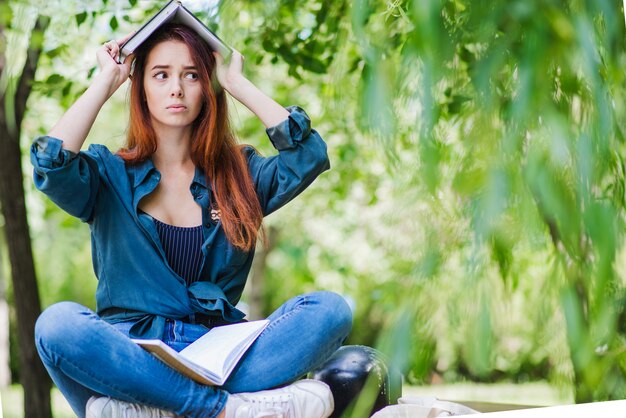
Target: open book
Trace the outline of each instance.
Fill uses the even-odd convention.
[[[260,320],[216,327],[211,330],[181,351],[177,352],[162,341],[157,339],[133,339],[133,341],[173,368],[200,383],[208,385],[223,385],[226,380],[244,354],[269,323],[269,320]]]
[[[191,28],[202,38],[207,42],[212,49],[220,53],[226,60],[233,50],[227,45],[213,32],[209,29],[199,20],[195,17],[193,13],[183,6],[181,2],[177,0],[173,0],[168,3],[146,23],[130,38],[122,45],[119,58],[120,63],[124,62],[127,56],[134,52],[146,39],[160,27],[166,23],[170,22],[180,23]]]

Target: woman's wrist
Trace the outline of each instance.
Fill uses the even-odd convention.
[[[104,69],[93,79],[92,85],[96,88],[101,91],[106,92],[106,96],[105,101],[112,96],[119,87],[123,84],[125,80],[119,80],[119,73],[113,69]]]

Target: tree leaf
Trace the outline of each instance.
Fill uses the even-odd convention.
[[[119,24],[116,16],[113,16],[110,20],[109,25],[113,31],[116,31],[119,26]]]
[[[80,13],[75,15],[75,19],[78,27],[79,26],[80,27],[82,23],[84,23],[86,20],[88,15],[86,11],[84,11]]]

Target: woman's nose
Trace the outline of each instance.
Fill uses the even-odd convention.
[[[183,97],[183,90],[181,85],[180,82],[176,81],[174,81],[170,95],[172,96],[170,97]]]

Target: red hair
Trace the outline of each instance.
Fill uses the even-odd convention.
[[[245,250],[252,250],[255,245],[260,225],[263,217],[261,207],[252,182],[242,144],[238,145],[229,124],[226,94],[213,77],[215,59],[208,45],[190,29],[182,25],[173,24],[165,26],[149,38],[135,53],[134,65],[130,93],[130,118],[126,145],[117,152],[128,164],[140,163],[151,157],[157,148],[156,135],[151,122],[151,118],[145,98],[143,80],[147,58],[151,50],[162,41],[178,41],[186,44],[193,61],[198,71],[198,78],[203,87],[203,103],[200,113],[193,123],[191,143],[191,158],[195,165],[203,170],[212,189],[220,213],[221,223],[228,241],[235,247]]]

